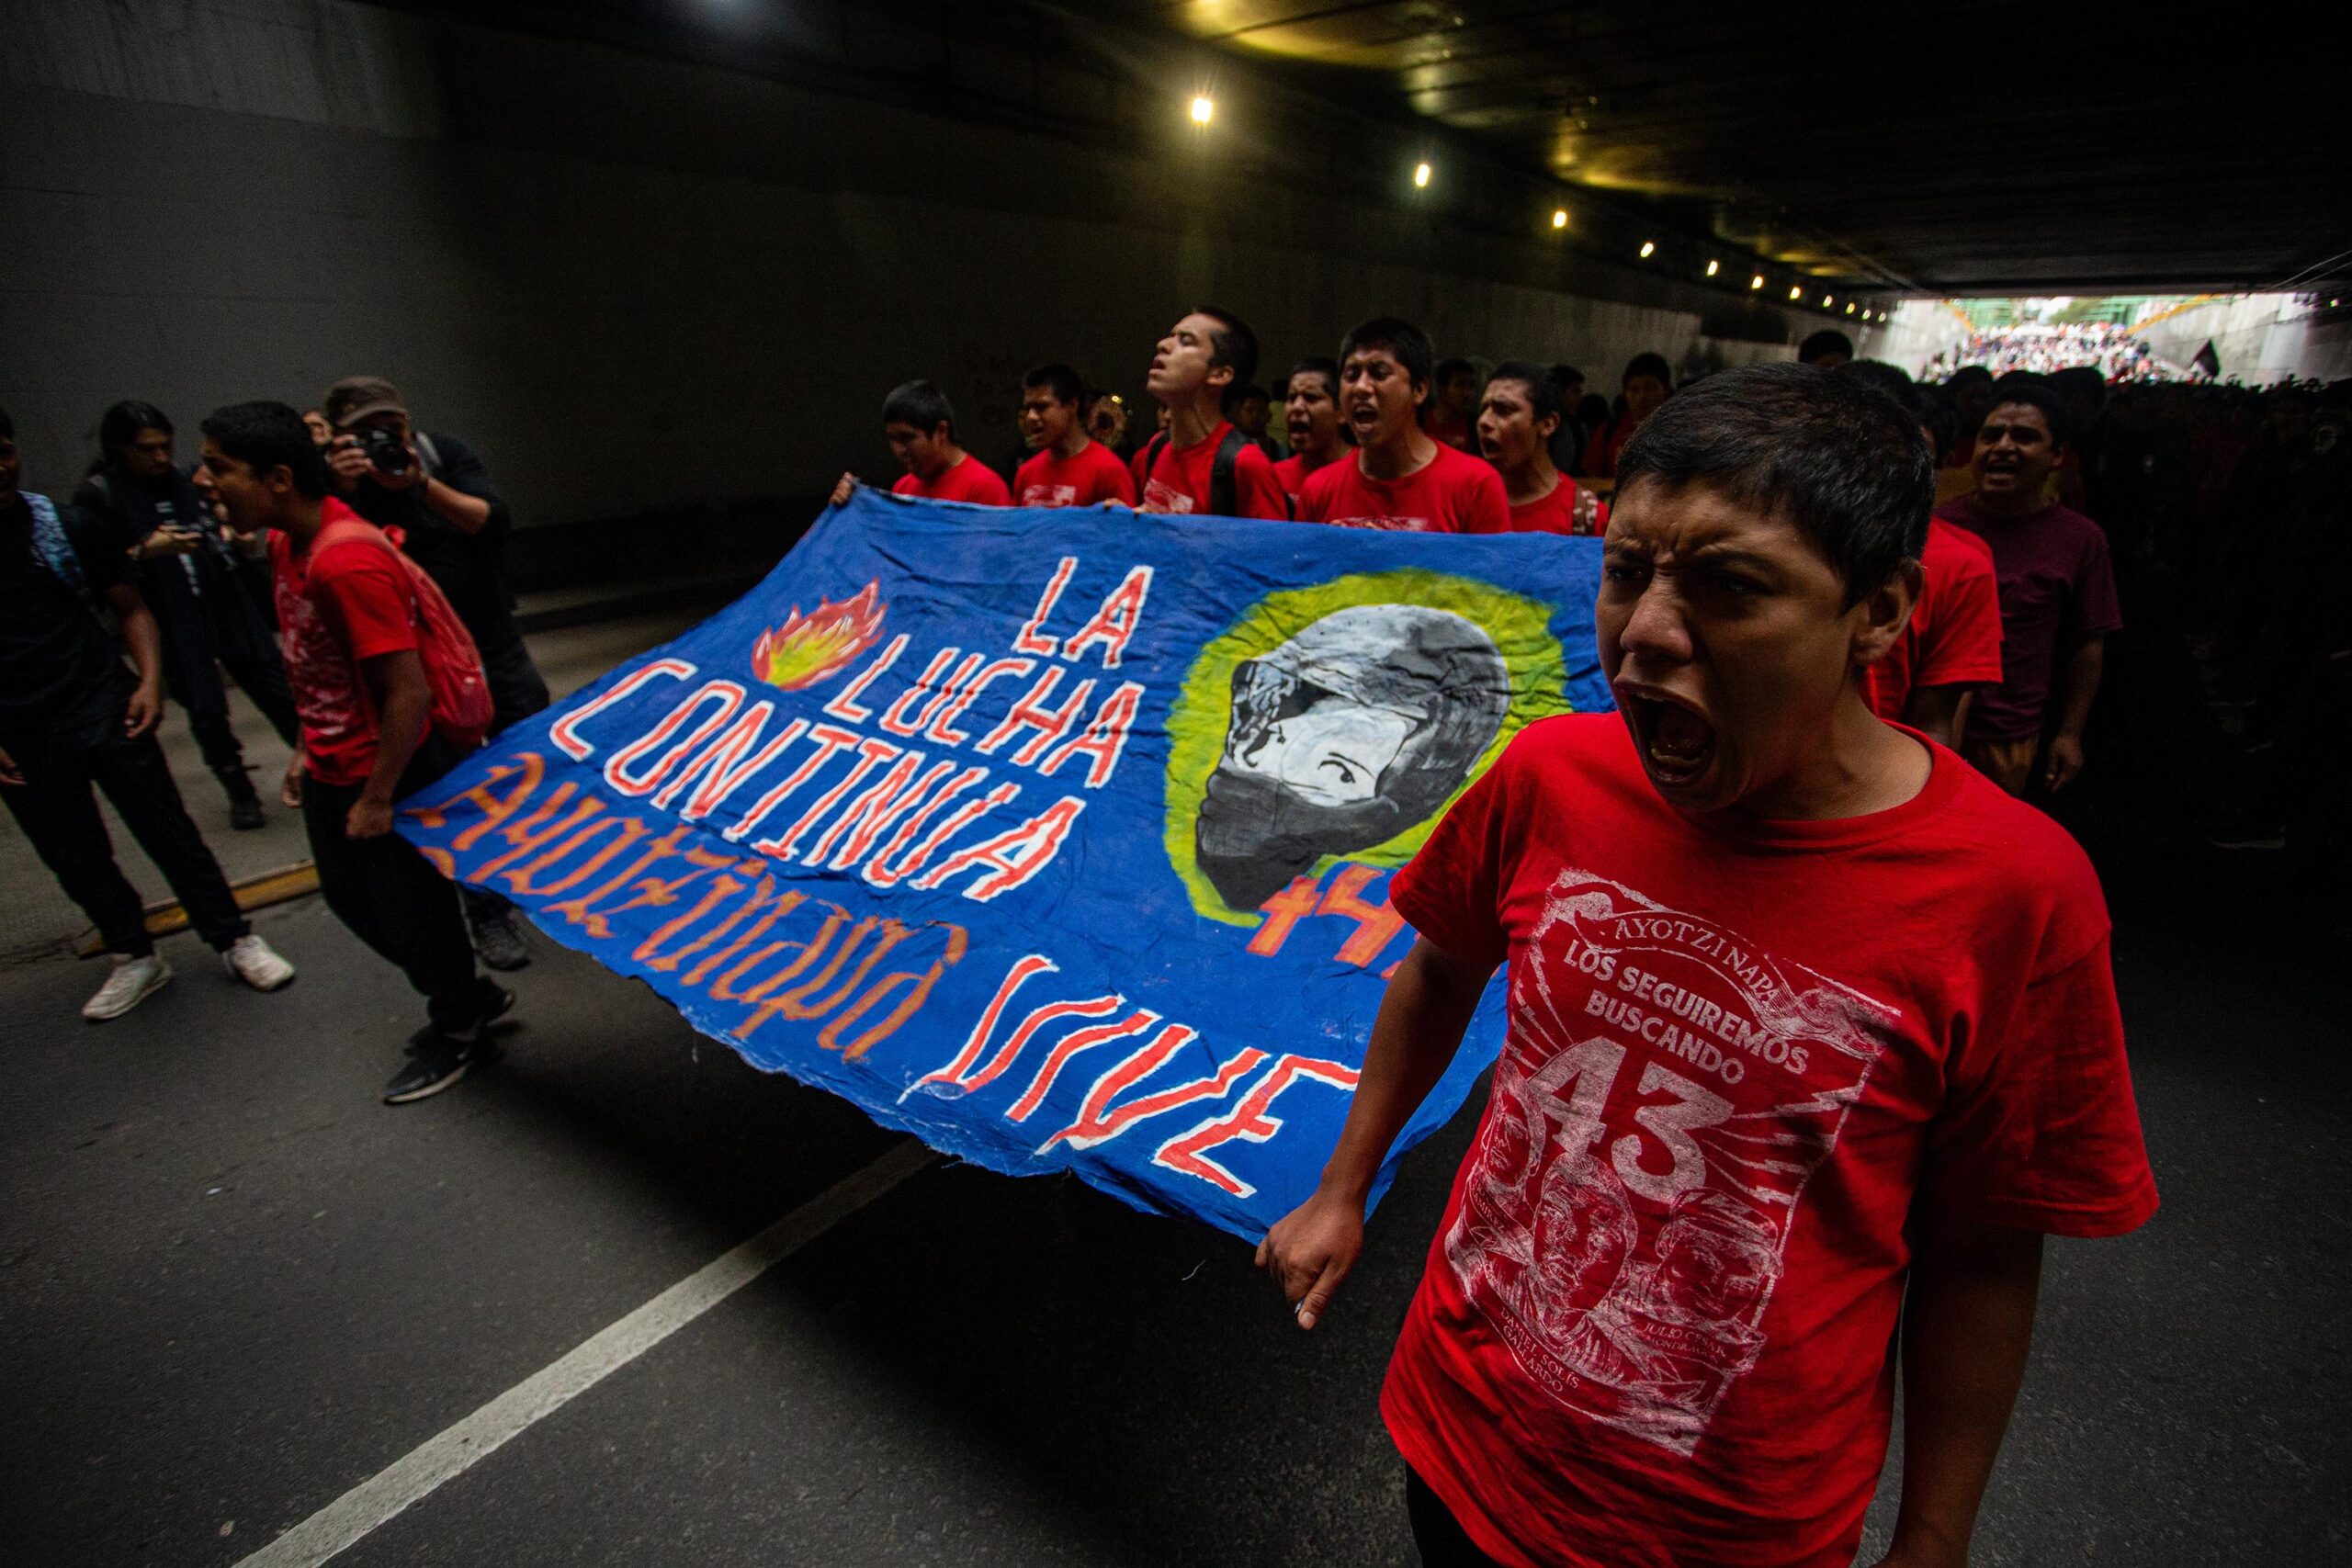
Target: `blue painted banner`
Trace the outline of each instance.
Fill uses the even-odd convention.
[[[1278,523],[912,502],[865,491],[823,518],[753,593],[506,735],[401,807],[401,829],[453,875],[514,898],[546,932],[646,983],[752,1063],[832,1090],[942,1150],[1012,1175],[1069,1169],[1142,1209],[1193,1215],[1251,1239],[1311,1191],[1346,1112],[1387,974],[1413,940],[1384,892],[1451,801],[1528,721],[1608,704],[1591,629],[1599,541],[1539,536],[1446,537]],[[1491,992],[1456,1063],[1399,1141],[1401,1150],[1450,1117],[1499,1047],[1498,998]]]

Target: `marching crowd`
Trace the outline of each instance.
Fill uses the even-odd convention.
[[[1678,386],[1663,356],[1636,355],[1605,400],[1561,365],[1442,361],[1410,322],[1377,317],[1283,381],[1281,447],[1245,322],[1202,308],[1159,340],[1146,379],[1160,427],[1131,443],[1123,404],[1052,363],[1024,378],[1020,423],[1032,453],[1007,479],[962,446],[949,401],[928,381],[897,387],[882,408],[901,494],[1035,507],[1097,505],[1442,533],[1602,535],[1598,653],[1621,710],[1532,726],[1442,819],[1389,894],[1418,936],[1391,977],[1342,1134],[1313,1197],[1269,1232],[1258,1253],[1307,1329],[1328,1312],[1361,1247],[1365,1201],[1389,1148],[1449,1062],[1496,967],[1512,966],[1510,1039],[1381,1396],[1426,1562],[1845,1562],[1853,1551],[1886,1442],[1898,1342],[1909,1389],[1904,1495],[1889,1564],[1959,1563],[2026,1363],[2043,1235],[2111,1235],[2140,1225],[2156,1206],[2126,1066],[2099,884],[2078,846],[2031,806],[2078,777],[2126,563],[2188,563],[2214,692],[2281,737],[2342,707],[2344,614],[2321,563],[2343,558],[2341,399],[2293,390],[2255,398],[1967,368],[1929,388],[1821,333],[1789,364],[1722,371]],[[107,842],[91,792],[104,790],[234,976],[267,991],[294,973],[244,922],[153,740],[165,696],[182,705],[241,827],[263,811],[225,716],[231,680],[298,749],[277,795],[302,814],[327,905],[424,997],[428,1013],[384,1100],[415,1100],[458,1081],[514,997],[482,972],[528,961],[511,906],[451,886],[391,829],[392,803],[549,698],[515,627],[499,552],[510,519],[480,457],[458,436],[422,432],[390,383],[354,377],[308,415],[274,401],[216,410],[187,469],[164,412],[134,401],[107,411],[98,461],[66,505],[20,487],[13,426],[0,414],[0,796],[114,955],[87,1018],[119,1017],[170,977]],[[1615,1027],[1652,1041],[1670,1013],[1707,1088],[1657,1058],[1621,1084]],[[1603,915],[1648,929],[1636,969],[1560,934]],[[1755,1154],[1719,1170],[1697,1139],[1737,1114]],[[2306,580],[2312,617],[2280,627],[2275,589]]]

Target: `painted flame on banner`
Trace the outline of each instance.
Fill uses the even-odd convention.
[[[876,642],[887,605],[878,601],[878,580],[843,602],[821,601],[816,610],[804,615],[796,604],[783,626],[759,635],[752,653],[752,671],[759,680],[786,690],[805,690],[830,676]]]

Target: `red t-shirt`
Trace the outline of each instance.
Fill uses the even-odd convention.
[[[1143,472],[1144,459],[1153,450],[1149,442],[1136,457],[1141,510],[1170,513],[1208,513],[1212,508],[1212,483],[1216,453],[1233,425],[1221,420],[1201,442],[1180,448],[1171,439],[1161,442],[1148,475]],[[1233,468],[1238,514],[1258,519],[1283,520],[1291,516],[1287,496],[1274,474],[1274,463],[1256,445],[1244,443]]]
[[[892,486],[892,493],[996,506],[1011,505],[1011,493],[1003,479],[989,467],[967,453],[928,483],[910,471],[901,476]]]
[[[340,541],[314,554],[298,551],[287,532],[272,531],[269,541],[286,672],[297,709],[309,775],[336,786],[364,784],[374,767],[381,728],[374,699],[357,667],[366,659],[419,648],[421,610],[406,570],[390,551],[361,538]],[[322,503],[322,523],[362,522],[343,502],[330,496]]]
[[[1883,1461],[1894,1389],[1890,1349],[1905,1284],[1914,1202],[1979,1221],[2079,1237],[2128,1232],[2155,1210],[2110,976],[2107,917],[2097,876],[2074,840],[1939,747],[1922,793],[1893,809],[1847,820],[1732,825],[1682,815],[1654,793],[1619,716],[1596,713],[1533,724],[1450,812],[1389,891],[1396,908],[1437,946],[1476,964],[1508,963],[1509,1027],[1479,1135],[1462,1167],[1387,1372],[1381,1409],[1398,1447],[1483,1550],[1507,1564],[1582,1568],[1847,1568]]]
[[[1502,479],[1490,464],[1441,443],[1430,461],[1411,474],[1389,482],[1365,477],[1358,453],[1309,475],[1297,498],[1297,516],[1303,521],[1405,531],[1458,534],[1500,534],[1510,530],[1510,511]]]
[[[1992,552],[1981,538],[1939,518],[1931,518],[1922,560],[1923,588],[1905,632],[1881,660],[1866,669],[1866,698],[1882,719],[1899,720],[1914,687],[1954,684],[1997,685],[2002,680],[2000,609]]]
[[[1295,455],[1273,463],[1273,471],[1283,492],[1295,502],[1312,472],[1320,472],[1320,468],[1308,470],[1304,456]],[[1348,451],[1334,462],[1352,461],[1352,453]]]
[[[1577,515],[1580,492],[1573,479],[1562,473],[1553,491],[1528,502],[1510,504],[1509,513],[1510,532],[1546,532],[1563,535],[1597,536],[1605,533],[1608,517],[1608,504],[1595,500],[1589,508],[1589,515],[1580,519]]]
[[[1091,441],[1074,457],[1064,459],[1049,449],[1035,453],[1017,468],[1013,492],[1023,507],[1084,507],[1112,502],[1132,506],[1136,501],[1136,487],[1125,463],[1100,442]]]

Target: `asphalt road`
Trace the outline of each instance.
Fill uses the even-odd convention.
[[[0,973],[0,1563],[232,1564],[896,1145],[843,1101],[752,1070],[642,989],[542,939],[501,1060],[440,1099],[395,1111],[376,1102],[417,1005],[312,899],[265,913],[260,926],[303,971],[289,991],[264,998],[234,986],[192,937],[165,943],[179,977],[130,1018],[94,1029],[75,1016],[98,968],[55,958]],[[1140,1215],[1072,1180],[1012,1180],[939,1161],[846,1216],[783,1263],[350,1547],[338,1564],[1409,1564],[1398,1469],[1373,1409],[1380,1371],[1476,1109],[1411,1157],[1337,1312],[1304,1337],[1237,1242],[1191,1224]],[[1979,1535],[1978,1563],[2322,1563],[2352,1553],[2347,1465],[2347,937],[2340,905],[2308,859],[2094,844],[2116,909],[2118,973],[2164,1212],[2132,1238],[2053,1246],[2033,1368]]]

